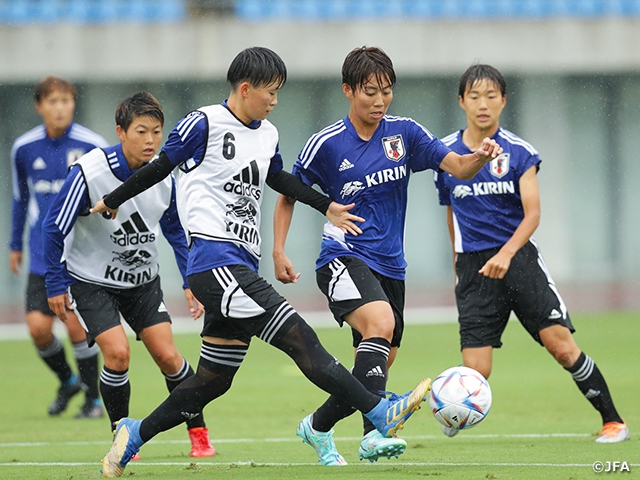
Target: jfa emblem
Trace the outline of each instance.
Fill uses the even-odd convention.
[[[85,151],[82,149],[71,149],[67,150],[67,166],[70,166],[82,156],[84,155]]]
[[[504,153],[493,159],[490,163],[490,171],[492,175],[498,178],[501,178],[507,174],[509,170],[510,157],[510,153]]]
[[[382,139],[383,146],[385,154],[388,159],[396,162],[403,158],[405,154],[405,149],[402,137],[403,136],[399,134],[391,137],[387,137]]]

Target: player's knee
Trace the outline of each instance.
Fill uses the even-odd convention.
[[[547,349],[557,362],[567,369],[572,366],[580,355],[580,351],[573,342],[558,341],[546,346]]]
[[[44,330],[35,326],[30,325],[29,329],[30,335],[34,344],[38,348],[43,349],[53,341],[53,332]]]
[[[178,373],[183,364],[183,358],[177,350],[178,349],[168,349],[166,350],[162,350],[159,352],[154,353],[154,358],[156,363],[163,373],[171,375]]]
[[[104,365],[113,370],[122,371],[128,369],[130,360],[130,351],[127,345],[116,345],[101,350],[104,360]]]

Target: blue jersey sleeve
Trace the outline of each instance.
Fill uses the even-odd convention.
[[[450,191],[448,187],[445,182],[445,178],[446,172],[437,172],[437,170],[434,174],[434,179],[438,194],[439,204],[446,206],[451,205],[450,195]]]
[[[299,178],[304,183],[309,186],[318,185],[324,193],[329,194],[322,172],[322,151],[318,151],[312,161],[308,163],[307,167],[305,168],[300,157],[292,167],[292,174]]]
[[[444,158],[451,150],[427,129],[415,121],[412,121],[410,138],[411,142],[409,165],[413,172],[417,172],[430,169],[438,172],[440,164]]]
[[[187,271],[188,247],[185,234],[179,219],[176,201],[175,184],[175,180],[172,178],[173,185],[170,205],[164,213],[159,222],[163,234],[173,249],[178,268],[183,279],[183,289],[188,288]]]
[[[11,234],[9,242],[9,247],[11,251],[23,251],[23,236],[27,213],[30,195],[28,185],[27,174],[20,156],[20,149],[14,149],[11,154],[12,182],[13,192],[11,222]]]
[[[279,143],[276,147],[276,150],[273,157],[271,158],[269,167],[268,171],[268,175],[272,175],[276,174],[282,170],[283,170],[283,160],[281,155],[279,151]]]
[[[196,164],[201,162],[206,150],[208,135],[208,122],[204,113],[199,111],[194,111],[179,121],[170,133],[163,149],[163,150],[172,163],[177,166],[190,160]]]
[[[87,214],[91,205],[83,175],[79,166],[73,166],[59,192],[54,199],[43,221],[43,243],[44,259],[46,267],[46,284],[47,296],[51,297],[66,293],[67,286],[72,282],[71,278],[68,274],[62,259],[64,247],[64,240],[71,231],[77,219],[80,214]]]

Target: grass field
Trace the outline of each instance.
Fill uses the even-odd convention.
[[[505,347],[495,352],[492,378],[493,405],[489,416],[478,426],[453,438],[444,437],[427,406],[410,418],[402,434],[409,446],[403,456],[371,464],[358,461],[357,453],[361,432],[361,420],[355,415],[337,425],[335,436],[337,446],[350,465],[337,468],[320,467],[312,449],[295,436],[296,423],[324,400],[325,395],[305,379],[286,356],[256,339],[229,393],[206,408],[205,417],[218,455],[194,462],[188,455],[190,446],[184,426],[159,435],[141,449],[142,460],[129,465],[124,477],[140,479],[242,479],[386,479],[434,477],[450,479],[585,479],[597,477],[592,468],[594,462],[626,462],[630,471],[599,474],[617,478],[640,478],[640,396],[638,347],[640,314],[575,315],[576,338],[580,347],[594,359],[606,377],[617,407],[632,430],[631,441],[603,446],[593,441],[601,425],[599,416],[582,396],[568,374],[541,348],[531,340],[517,323],[510,323],[504,338]],[[73,420],[82,400],[75,397],[68,411],[59,418],[49,418],[45,412],[57,386],[26,340],[0,342],[0,479],[80,479],[101,478],[99,461],[112,443],[107,420]],[[403,347],[391,372],[388,388],[404,394],[423,376],[435,377],[439,372],[460,362],[456,324],[407,326]],[[130,371],[132,386],[131,416],[141,418],[166,397],[165,382],[139,343],[132,342],[132,365]],[[350,367],[351,363],[350,335],[344,330],[330,328],[317,330],[326,348]],[[175,337],[181,351],[194,365],[198,360],[200,340],[196,334],[182,334]]]

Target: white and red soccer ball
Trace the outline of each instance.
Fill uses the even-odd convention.
[[[429,396],[429,404],[432,412],[437,420],[444,426],[460,430],[470,428],[481,422],[489,412],[492,401],[491,390],[487,380],[476,370],[462,366],[456,366],[443,371],[433,382]]]

